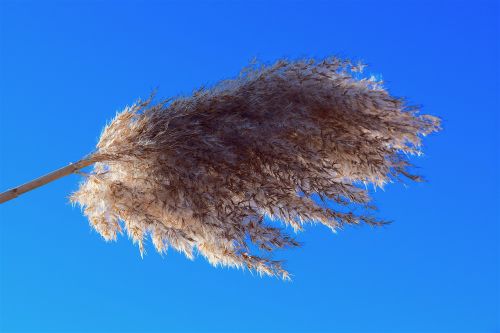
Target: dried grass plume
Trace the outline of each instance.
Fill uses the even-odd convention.
[[[92,226],[107,240],[114,240],[124,228],[143,253],[146,237],[150,236],[157,251],[166,253],[168,246],[181,251],[191,258],[198,252],[214,265],[246,267],[259,273],[288,278],[288,273],[279,262],[265,255],[276,249],[299,244],[273,219],[300,231],[306,223],[319,222],[334,230],[350,224],[384,224],[370,214],[370,200],[365,184],[379,186],[402,177],[420,180],[408,171],[408,155],[420,154],[421,137],[439,129],[439,121],[436,117],[418,114],[418,109],[408,107],[402,99],[392,97],[376,79],[362,76],[363,66],[335,58],[330,58],[320,62],[310,60],[296,61],[281,60],[270,66],[252,65],[234,79],[222,82],[209,89],[200,89],[191,96],[153,103],[151,99],[140,101],[120,113],[104,130],[92,158],[96,162],[93,171],[71,197],[72,201],[81,205]],[[312,200],[316,194],[321,200]]]

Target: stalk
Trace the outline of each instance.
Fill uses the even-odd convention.
[[[73,173],[83,168],[93,164],[96,161],[91,157],[87,157],[54,171],[21,185],[8,190],[0,194],[0,204],[4,203],[17,197],[27,192],[47,184],[60,178],[64,177]]]

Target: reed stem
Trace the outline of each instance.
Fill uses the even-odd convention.
[[[87,157],[73,163],[35,179],[24,184],[13,188],[1,193],[0,194],[0,204],[4,203],[17,197],[27,192],[47,184],[60,178],[64,177],[73,173],[76,171],[93,164],[96,161],[91,157]]]

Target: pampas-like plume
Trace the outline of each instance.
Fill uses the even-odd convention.
[[[209,89],[200,89],[191,96],[153,103],[151,98],[126,108],[103,131],[96,150],[89,158],[95,167],[71,198],[72,202],[80,204],[93,227],[107,240],[114,240],[123,227],[143,253],[145,239],[149,234],[158,252],[165,252],[169,246],[192,258],[195,251],[206,257],[211,264],[248,268],[261,274],[275,275],[287,278],[288,274],[279,261],[272,260],[255,248],[270,252],[278,248],[299,245],[295,240],[265,218],[277,219],[296,230],[301,230],[305,223],[319,222],[334,230],[350,224],[382,225],[370,212],[370,198],[364,186],[369,183],[379,187],[402,176],[415,180],[420,180],[408,171],[409,163],[407,155],[420,154],[421,137],[439,129],[439,118],[417,114],[418,109],[407,107],[403,100],[391,96],[375,78],[361,78],[362,66],[335,58],[330,58],[320,62],[281,60],[270,66],[251,66],[236,79],[224,81]],[[324,204],[312,198],[316,193]]]

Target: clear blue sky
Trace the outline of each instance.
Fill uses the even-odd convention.
[[[341,332],[499,332],[499,6],[497,1],[347,1],[334,2],[237,2],[7,1],[0,1],[0,107],[1,189],[6,189],[80,158],[94,147],[103,125],[120,109],[157,88],[160,97],[191,93],[193,89],[237,74],[254,56],[267,63],[283,56],[292,58],[338,55],[368,62],[368,73],[382,74],[391,92],[423,107],[423,111],[444,118],[444,131],[425,140],[425,156],[413,160],[430,182],[425,184],[393,185],[373,194],[382,216],[395,222],[382,230],[365,227],[349,228],[335,235],[322,226],[311,226],[298,236],[304,248],[280,252],[293,276],[293,282],[255,276],[246,271],[216,269],[200,258],[192,262],[172,250],[162,259],[149,243],[144,260],[125,235],[115,243],[106,243],[89,226],[82,214],[68,203],[67,196],[78,187],[79,177],[73,175],[0,206],[0,332],[154,332],[223,331],[274,332],[310,331]]]

